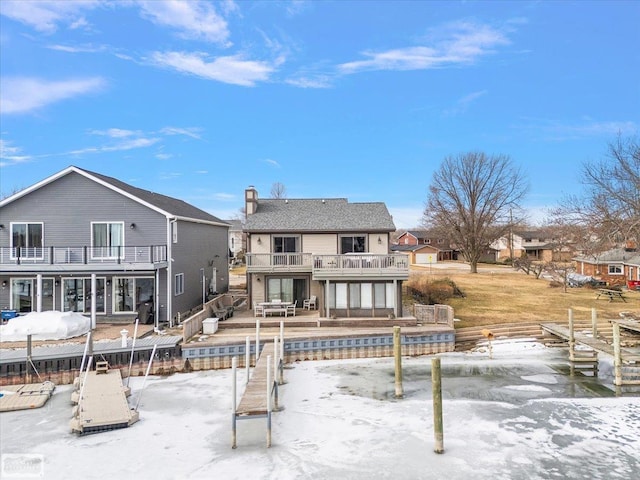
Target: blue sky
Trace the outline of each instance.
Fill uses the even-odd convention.
[[[182,199],[224,219],[239,214],[246,186],[255,185],[261,197],[267,197],[274,182],[284,183],[289,198],[347,197],[351,201],[385,201],[399,229],[415,227],[420,222],[432,174],[444,157],[472,150],[509,155],[526,173],[531,187],[525,203],[535,223],[566,194],[577,192],[581,162],[602,159],[607,145],[617,134],[638,135],[640,124],[640,1],[397,2],[342,1],[188,2],[138,1],[4,1],[0,2],[0,194],[5,197],[71,165],[113,176],[136,186]]]

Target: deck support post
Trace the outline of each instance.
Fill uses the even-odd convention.
[[[279,380],[279,384],[284,384],[284,321],[280,321],[280,352],[279,357],[280,355],[279,375],[280,379]]]
[[[28,333],[27,338],[27,351],[26,362],[25,379],[25,383],[28,384],[32,383],[32,335]]]
[[[597,312],[595,308],[592,308],[591,314],[592,318],[592,335],[594,339],[597,339],[598,332],[597,329]]]

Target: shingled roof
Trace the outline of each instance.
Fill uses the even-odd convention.
[[[225,226],[228,224],[219,218],[181,200],[132,186],[115,178],[87,170],[75,166],[71,166],[57,173],[32,186],[25,189],[1,201],[0,205],[5,205],[43,186],[71,173],[76,173],[106,186],[112,189],[123,193],[135,199],[152,207],[168,216],[176,217],[180,217],[184,220],[192,220],[215,223]]]
[[[75,167],[77,170],[81,170],[89,175],[97,178],[121,190],[174,216],[189,218],[197,220],[202,220],[210,222],[225,223],[224,221],[182,200],[132,186],[115,178]]]
[[[245,231],[252,233],[257,232],[391,232],[396,230],[393,220],[385,204],[381,202],[361,203],[349,203],[345,198],[335,198],[331,199],[259,199],[256,212],[248,216],[245,225]]]

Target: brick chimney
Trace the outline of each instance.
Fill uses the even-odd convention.
[[[245,191],[245,214],[247,217],[257,211],[258,203],[258,193],[254,186],[250,185]]]

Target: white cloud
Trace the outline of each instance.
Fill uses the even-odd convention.
[[[94,130],[90,131],[91,134],[98,135],[107,136],[113,138],[123,138],[141,134],[141,132],[116,128],[111,128],[106,130]]]
[[[56,44],[46,46],[46,48],[52,50],[61,51],[69,53],[92,53],[103,52],[107,50],[107,47],[102,45],[98,46],[89,45],[77,46],[64,45]]]
[[[93,9],[99,6],[103,2],[92,0],[58,1],[52,0],[27,1],[21,0],[3,0],[0,14],[30,26],[43,33],[52,33],[56,31],[60,24],[66,24],[73,29],[89,26],[87,20],[82,16],[82,12]]]
[[[245,60],[239,55],[219,57],[209,61],[206,54],[197,52],[193,53],[183,52],[154,52],[151,59],[157,66],[172,68],[182,73],[191,74],[205,79],[243,86],[254,86],[256,82],[268,80],[270,74],[274,71],[274,67],[266,62]]]
[[[217,43],[226,46],[230,45],[228,39],[230,34],[226,22],[215,10],[212,3],[196,1],[169,0],[165,1],[154,0],[139,2],[143,17],[159,25],[166,26],[176,29],[181,38],[201,40]]]
[[[618,134],[627,135],[636,135],[640,130],[640,125],[632,121],[598,121],[587,118],[581,122],[572,123],[568,123],[552,119],[525,118],[526,124],[513,127],[528,132],[538,132],[538,134],[543,135],[545,140],[558,141],[569,140],[587,137],[600,136],[614,136]]]
[[[171,158],[172,158],[173,155],[164,153],[159,153],[155,155],[156,158],[160,160],[167,160]]]
[[[31,160],[31,156],[21,154],[21,148],[11,145],[11,142],[0,139],[0,166],[6,166],[26,162]]]
[[[115,144],[96,147],[86,147],[88,148],[73,150],[66,153],[69,155],[97,154],[101,153],[119,151],[125,151],[140,148],[145,148],[154,145],[161,140],[158,138],[136,138],[132,139],[128,139]]]
[[[190,137],[196,139],[201,140],[201,137],[200,133],[202,129],[194,127],[187,128],[173,127],[164,127],[159,132],[165,135],[182,135]]]
[[[457,100],[454,107],[445,111],[444,113],[445,115],[454,116],[461,113],[465,112],[471,104],[481,97],[487,94],[488,92],[486,89],[481,91],[473,92]]]
[[[98,77],[54,81],[25,77],[5,77],[0,80],[2,84],[2,88],[0,92],[0,112],[7,114],[24,113],[41,108],[49,104],[86,94],[102,90],[106,85],[106,81]]]
[[[347,74],[373,70],[420,70],[472,64],[480,57],[493,52],[495,47],[510,43],[503,33],[487,25],[480,25],[468,22],[457,22],[432,31],[426,40],[427,45],[421,45],[395,49],[379,52],[362,52],[367,59],[344,63],[338,66],[340,72]]]
[[[302,88],[328,88],[332,87],[332,80],[330,76],[324,75],[320,75],[313,78],[308,76],[287,79],[286,83],[291,84],[290,85]]]
[[[265,159],[264,162],[272,166],[279,168],[281,167],[279,163],[275,160],[271,159]]]

